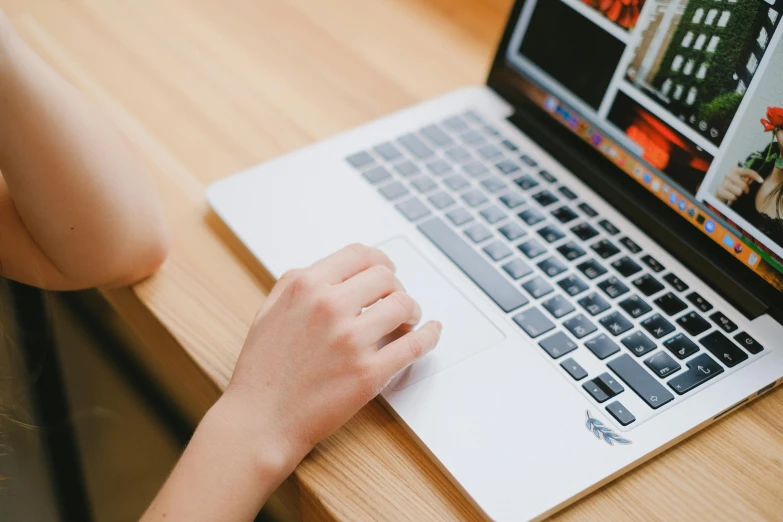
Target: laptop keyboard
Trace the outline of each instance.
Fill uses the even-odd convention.
[[[392,205],[459,268],[550,357],[558,362],[564,376],[581,384],[585,392],[623,426],[633,426],[637,418],[622,403],[624,395],[635,393],[649,409],[645,416],[680,397],[692,395],[707,381],[761,353],[763,347],[686,283],[580,198],[577,192],[540,167],[536,159],[471,110],[352,155],[345,160]],[[598,358],[602,370],[591,376],[579,362],[589,357]]]

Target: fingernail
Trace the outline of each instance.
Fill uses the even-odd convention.
[[[442,332],[443,326],[441,322],[439,321],[435,321],[435,325],[438,330],[439,333]]]

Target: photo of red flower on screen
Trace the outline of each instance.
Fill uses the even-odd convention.
[[[603,14],[607,18],[619,26],[629,30],[634,28],[640,15],[642,7],[644,6],[645,0],[581,0],[586,4]]]
[[[695,194],[707,171],[713,158],[709,154],[620,91],[609,113],[609,120],[626,134],[628,138],[642,149],[642,157],[653,167],[667,174],[684,188]]]

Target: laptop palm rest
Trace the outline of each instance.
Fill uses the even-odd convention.
[[[499,343],[505,339],[505,335],[461,293],[428,261],[422,256],[408,240],[399,236],[377,246],[391,258],[397,268],[397,276],[408,292],[420,305],[423,311],[422,325],[428,320],[435,319],[442,322],[443,330],[438,346],[431,352],[395,377],[390,383],[391,389],[400,390],[424,379],[433,374],[455,364],[476,353]]]

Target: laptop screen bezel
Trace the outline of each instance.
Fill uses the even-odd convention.
[[[763,313],[769,313],[783,323],[783,293],[725,250],[695,226],[683,226],[687,222],[657,197],[628,175],[601,153],[557,121],[529,98],[519,86],[519,82],[525,78],[523,74],[509,64],[506,59],[506,49],[510,44],[515,25],[527,0],[517,0],[511,11],[487,79],[487,86],[499,94],[516,109],[510,120],[535,141],[554,156],[575,175],[591,187],[663,247],[706,281],[748,317],[753,318]]]

